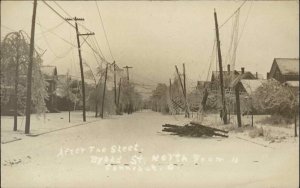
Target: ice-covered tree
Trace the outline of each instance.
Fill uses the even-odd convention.
[[[7,34],[1,43],[1,94],[2,98],[1,103],[1,107],[5,109],[10,109],[13,104],[15,111],[15,118],[17,113],[17,111],[21,112],[25,109],[26,91],[26,84],[27,68],[29,60],[29,44],[24,36],[26,33],[22,31],[17,32],[12,32]],[[36,50],[34,54],[33,64],[32,87],[32,92],[31,99],[33,106],[32,110],[38,113],[45,112],[46,108],[45,100],[48,96],[46,89],[47,83],[44,79],[40,69],[42,62],[41,57]],[[16,130],[16,125],[17,117],[15,120],[14,130]]]
[[[253,104],[255,108],[260,109],[269,113],[273,115],[279,115],[284,117],[291,118],[294,116],[295,112],[299,107],[299,102],[297,94],[297,92],[295,92],[289,87],[282,84],[275,80],[270,79],[268,82],[262,84],[262,86],[257,89],[253,94],[252,98],[253,100]]]

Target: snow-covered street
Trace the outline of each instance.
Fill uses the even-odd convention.
[[[162,132],[162,124],[168,123],[179,124],[190,120],[148,111],[142,111],[130,115],[116,116],[110,116],[103,120],[89,117],[89,123],[33,137],[26,136],[18,141],[2,144],[1,163],[2,187],[267,187],[298,187],[299,144],[298,139],[290,138],[285,142],[268,144],[268,147],[252,143],[257,141],[253,138],[250,142],[238,138],[236,133],[230,133],[228,138],[213,137],[209,138],[198,138],[180,137]]]

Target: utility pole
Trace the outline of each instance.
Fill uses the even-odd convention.
[[[17,122],[18,114],[18,85],[19,79],[18,81],[19,77],[19,53],[20,39],[20,35],[21,34],[17,33],[17,39],[18,43],[17,41],[16,52],[16,64],[15,81],[15,96],[14,94],[15,98],[14,104],[15,102],[14,107],[15,108],[14,111],[14,124],[13,131],[17,131],[17,124],[18,120]]]
[[[126,67],[122,67],[126,69],[127,77],[127,82],[128,88],[127,89],[131,88],[129,86],[129,68],[133,68],[134,67],[124,66]],[[131,93],[129,93],[129,97],[128,101],[129,99],[129,104],[127,104],[127,113],[130,114],[131,112]],[[130,91],[129,89],[128,91]]]
[[[240,103],[239,90],[240,84],[238,83],[235,87],[236,104],[237,112],[237,117],[238,127],[241,127],[241,116],[240,107]]]
[[[183,80],[184,92],[184,96],[186,99],[186,80],[185,69],[185,65],[183,62]]]
[[[181,77],[178,70],[177,66],[175,64],[175,67],[177,74],[179,78],[180,84],[183,92],[185,104],[185,116],[188,117],[189,117],[189,114],[187,106],[187,102],[185,93],[184,86],[182,82]]]
[[[76,33],[77,39],[78,50],[80,66],[81,78],[82,92],[83,108],[83,120],[85,123],[86,119],[85,98],[85,89],[84,76],[83,67],[81,51],[81,46],[79,36],[85,36],[94,35],[94,33],[89,33],[81,34],[79,33],[77,21],[84,21],[84,18],[79,18],[76,17],[72,18],[67,18],[64,20],[74,20],[75,22]]]
[[[169,80],[169,94],[171,101],[172,99],[172,87],[171,89],[172,83],[170,78]]]
[[[190,118],[188,117],[190,116],[188,111],[190,110],[187,109],[188,107],[187,103],[187,99],[186,84],[186,76],[185,69],[185,65],[183,62],[183,77],[184,91],[184,97],[186,101],[186,109],[185,118],[186,117]]]
[[[71,116],[70,112],[71,114],[71,105],[70,94],[70,90],[71,78],[69,76],[69,71],[67,74],[67,79],[66,77],[67,83],[67,89],[68,103],[68,108],[69,122],[70,124],[71,119],[70,114]]]
[[[117,108],[119,108],[119,103],[121,91],[121,77],[119,81],[119,85],[118,88],[119,86],[118,91],[118,95],[117,104]]]
[[[33,7],[32,23],[31,28],[30,48],[29,56],[29,60],[27,76],[27,89],[26,108],[26,115],[25,130],[25,134],[29,134],[30,132],[30,123],[31,105],[31,93],[32,75],[33,56],[34,50],[34,46],[35,28],[36,14],[37,4],[37,0],[34,0]]]
[[[222,116],[224,124],[227,124],[227,114],[225,98],[224,85],[223,80],[223,76],[222,59],[221,50],[220,46],[219,31],[217,17],[216,11],[214,11],[215,26],[216,30],[216,37],[217,41],[218,55],[219,66],[220,76],[220,84],[222,100]]]
[[[121,112],[119,106],[120,97],[121,91],[121,77],[119,81],[118,92],[117,105],[117,113],[118,115],[122,113]]]
[[[105,98],[106,86],[107,75],[108,67],[108,63],[106,66],[105,77],[104,86],[103,90],[102,103],[101,117],[103,120],[104,114],[104,102]]]
[[[114,100],[116,107],[117,105],[117,91],[116,76],[116,65],[115,61],[113,62],[114,66]]]
[[[126,69],[127,75],[127,80],[129,83],[129,68],[133,68],[134,67],[124,66],[126,67],[122,67]]]

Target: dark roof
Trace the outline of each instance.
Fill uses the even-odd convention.
[[[197,87],[198,89],[203,88],[204,88],[210,84],[212,82],[208,81],[197,81]]]
[[[229,71],[231,72],[225,71],[223,71],[223,75],[224,79],[226,77],[231,77],[232,76],[241,74],[241,71],[237,71],[235,70],[233,71]],[[212,78],[217,79],[219,79],[220,71],[212,71]]]
[[[299,59],[295,58],[275,58],[273,64],[276,63],[281,73],[281,74],[286,75],[299,75]]]

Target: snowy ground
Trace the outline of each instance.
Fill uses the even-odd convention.
[[[25,136],[20,132],[16,133],[11,133],[12,120],[7,117],[2,117],[2,129],[1,136],[8,139],[13,134],[19,136],[22,140],[1,143],[1,165],[2,187],[139,187],[259,187],[298,187],[299,163],[299,139],[293,137],[293,129],[277,127],[271,127],[274,134],[285,134],[285,139],[280,142],[270,142],[260,138],[250,138],[246,132],[230,132],[229,138],[197,138],[179,137],[162,132],[162,124],[168,123],[181,125],[192,120],[177,116],[163,115],[149,111],[143,111],[131,115],[111,116],[103,120],[92,117],[93,114],[89,114],[88,119],[89,123],[81,125],[81,112],[72,115],[72,125],[68,123],[67,113],[53,114],[47,114],[46,119],[32,121],[32,131],[35,135],[44,131],[49,133],[33,137]],[[216,124],[220,121],[217,115],[208,115],[207,121]],[[59,131],[48,132],[59,128]],[[247,122],[247,116],[242,121]]]
[[[30,132],[31,135],[35,135],[47,133],[53,131],[70,127],[82,124],[82,111],[74,111],[76,112],[71,112],[70,117],[70,124],[69,121],[69,116],[68,112],[56,113],[50,113],[42,114],[38,115],[34,114],[31,115]],[[5,144],[6,143],[13,142],[24,138],[27,136],[24,134],[25,128],[25,120],[26,120],[25,116],[18,116],[18,131],[13,131],[14,120],[14,116],[1,116],[1,143]],[[87,118],[87,122],[91,122],[96,120],[94,117],[94,113],[90,112],[86,113]]]

